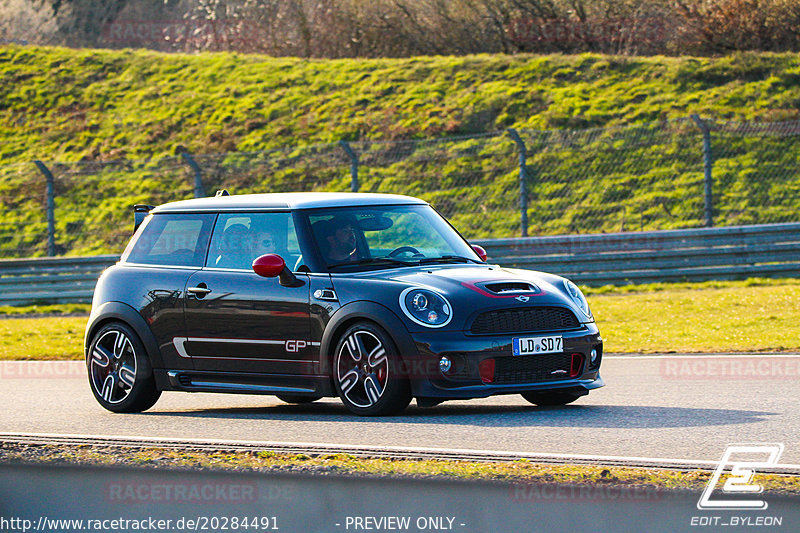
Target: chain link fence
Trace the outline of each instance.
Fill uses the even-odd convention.
[[[776,123],[741,123],[702,119],[696,116],[643,125],[585,130],[511,130],[443,139],[345,142],[292,147],[260,152],[178,156],[154,160],[68,163],[34,162],[0,166],[0,198],[4,215],[0,221],[0,258],[119,253],[131,234],[133,204],[157,204],[209,194],[224,187],[233,193],[312,191],[352,191],[406,194],[425,199],[446,216],[468,239],[666,229],[800,221],[800,121]]]

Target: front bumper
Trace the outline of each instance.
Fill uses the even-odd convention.
[[[538,332],[534,334],[474,335],[459,331],[449,332],[420,332],[411,334],[418,353],[411,355],[404,354],[405,374],[410,378],[413,395],[419,398],[456,399],[479,398],[502,394],[508,394],[532,391],[571,390],[579,394],[604,386],[599,370],[602,360],[602,339],[595,324],[589,323],[574,331]],[[555,354],[512,356],[512,337],[550,336],[559,334],[563,339],[563,353]],[[439,368],[439,360],[446,355],[452,362],[452,368],[446,373]],[[494,380],[487,381],[488,373],[486,369],[480,370],[491,358]],[[591,349],[597,350],[598,354],[595,363],[589,362]]]

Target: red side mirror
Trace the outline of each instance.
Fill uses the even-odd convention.
[[[472,248],[480,258],[482,261],[486,262],[488,258],[488,256],[486,250],[481,246],[480,245],[472,244],[471,246]]]
[[[265,254],[255,259],[252,264],[253,271],[260,276],[265,277],[275,277],[281,274],[285,267],[285,262],[281,256],[277,254]]]

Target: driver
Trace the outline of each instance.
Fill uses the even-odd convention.
[[[326,256],[327,263],[338,263],[356,261],[358,258],[357,253],[357,243],[355,231],[356,227],[356,223],[353,218],[341,215],[337,215],[328,221],[325,233],[325,240],[328,250]]]

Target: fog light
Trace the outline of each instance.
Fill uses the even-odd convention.
[[[590,360],[591,364],[594,364],[596,362],[598,353],[596,349],[592,349],[590,353]]]
[[[439,364],[440,372],[445,373],[449,372],[452,366],[452,362],[451,361],[447,356],[444,356],[440,359]]]

